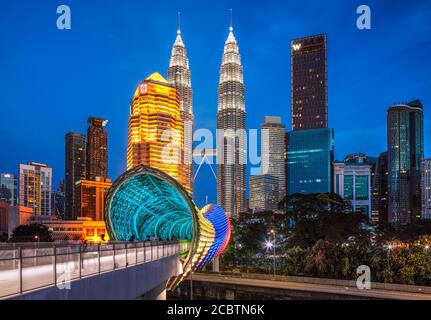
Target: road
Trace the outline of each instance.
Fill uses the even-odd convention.
[[[197,273],[193,275],[193,281],[198,281],[221,284],[234,285],[239,285],[260,287],[301,291],[315,292],[342,295],[348,295],[356,297],[395,300],[431,300],[431,294],[380,289],[361,290],[355,287],[347,287],[335,285],[318,284],[294,282],[284,281],[266,280],[228,276],[216,274],[209,274]]]

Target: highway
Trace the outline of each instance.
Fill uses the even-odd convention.
[[[285,289],[291,291],[299,291],[345,295],[361,298],[397,300],[431,300],[431,294],[424,293],[379,289],[359,289],[355,287],[349,287],[334,285],[307,283],[285,281],[257,279],[222,275],[217,274],[195,273],[193,276],[193,281],[197,281],[220,284],[233,285],[270,288],[281,289]]]

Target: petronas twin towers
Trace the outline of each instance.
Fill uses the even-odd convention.
[[[224,208],[228,215],[237,215],[246,210],[246,152],[245,139],[246,117],[244,91],[243,70],[237,42],[234,36],[231,19],[228,37],[225,43],[220,70],[220,77],[218,89],[218,101],[217,124],[218,133],[217,140],[217,203]],[[179,25],[175,42],[173,46],[168,72],[168,81],[179,91],[181,115],[184,122],[184,156],[186,165],[185,172],[186,177],[193,191],[193,157],[192,153],[193,137],[193,129],[192,90],[189,64]]]

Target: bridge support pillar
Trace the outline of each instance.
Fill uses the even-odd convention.
[[[219,272],[219,257],[218,257],[214,259],[213,260],[212,264],[213,268],[213,272]]]

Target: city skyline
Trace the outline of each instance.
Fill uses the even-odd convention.
[[[247,111],[254,116],[247,119],[247,127],[258,129],[264,115],[280,116],[290,131],[290,98],[279,104],[279,97],[268,97],[264,91],[274,87],[287,92],[290,85],[290,40],[324,32],[328,37],[328,67],[329,127],[335,129],[335,159],[343,159],[346,154],[360,152],[375,156],[386,150],[386,111],[389,106],[400,101],[406,102],[418,98],[424,103],[425,135],[430,121],[429,107],[431,91],[426,79],[431,64],[425,60],[431,50],[431,45],[425,37],[431,27],[423,22],[423,28],[414,30],[416,37],[410,37],[412,23],[419,24],[427,19],[424,1],[406,8],[399,5],[370,4],[373,11],[373,29],[359,31],[356,27],[356,3],[339,5],[337,12],[329,7],[317,5],[305,13],[295,5],[276,3],[237,9],[235,4],[225,2],[217,5],[193,4],[204,12],[202,16],[194,14],[188,4],[179,8],[182,13],[182,35],[186,44],[194,86],[195,129],[204,127],[214,130],[216,125],[218,68],[229,21],[229,8],[233,7],[233,23],[243,58]],[[129,96],[139,82],[156,70],[166,70],[177,27],[176,6],[164,11],[158,4],[149,10],[157,17],[144,22],[126,24],[126,18],[135,13],[126,6],[116,12],[111,4],[102,7],[92,4],[71,3],[73,25],[70,31],[61,32],[55,28],[55,6],[38,3],[32,16],[31,9],[34,4],[27,2],[26,7],[30,9],[23,13],[23,23],[10,20],[23,5],[2,4],[0,30],[11,30],[12,40],[4,31],[0,31],[0,38],[14,45],[1,53],[0,66],[5,71],[0,77],[0,114],[3,119],[11,119],[30,114],[35,121],[19,123],[5,123],[0,129],[3,148],[15,151],[5,154],[0,163],[0,172],[18,173],[18,164],[33,161],[46,163],[53,168],[53,188],[64,176],[64,135],[69,131],[84,132],[87,116],[100,116],[110,121],[110,170],[108,176],[115,180],[125,169],[125,153],[127,142],[127,124]],[[209,169],[203,169],[196,181],[197,199],[201,203],[208,193],[210,202],[215,202],[215,183],[206,187],[205,174],[211,175]],[[89,19],[100,10],[114,21],[95,25]],[[125,47],[120,46],[136,36],[149,37],[149,44],[129,44]],[[30,58],[15,51],[25,43],[35,53]],[[33,134],[36,143],[28,143],[24,135],[14,135],[15,130]],[[425,137],[425,156],[430,157],[430,145]],[[38,42],[33,42],[30,26],[36,29]],[[17,95],[17,91],[27,84],[27,95]],[[199,27],[205,19],[212,21],[212,25]],[[112,52],[99,51],[102,45],[107,45]],[[38,108],[46,111],[39,114],[32,112]],[[416,61],[416,68],[411,68],[410,60]],[[204,37],[210,48],[201,44]],[[265,76],[275,81],[260,81]],[[348,35],[355,35],[355,41],[351,42]],[[42,118],[50,123],[41,126]],[[130,7],[139,8],[140,4],[134,3]],[[100,33],[110,35],[97,38]],[[422,50],[409,50],[419,46]],[[61,50],[57,48],[68,48],[68,52]],[[114,49],[119,44],[121,49]]]

